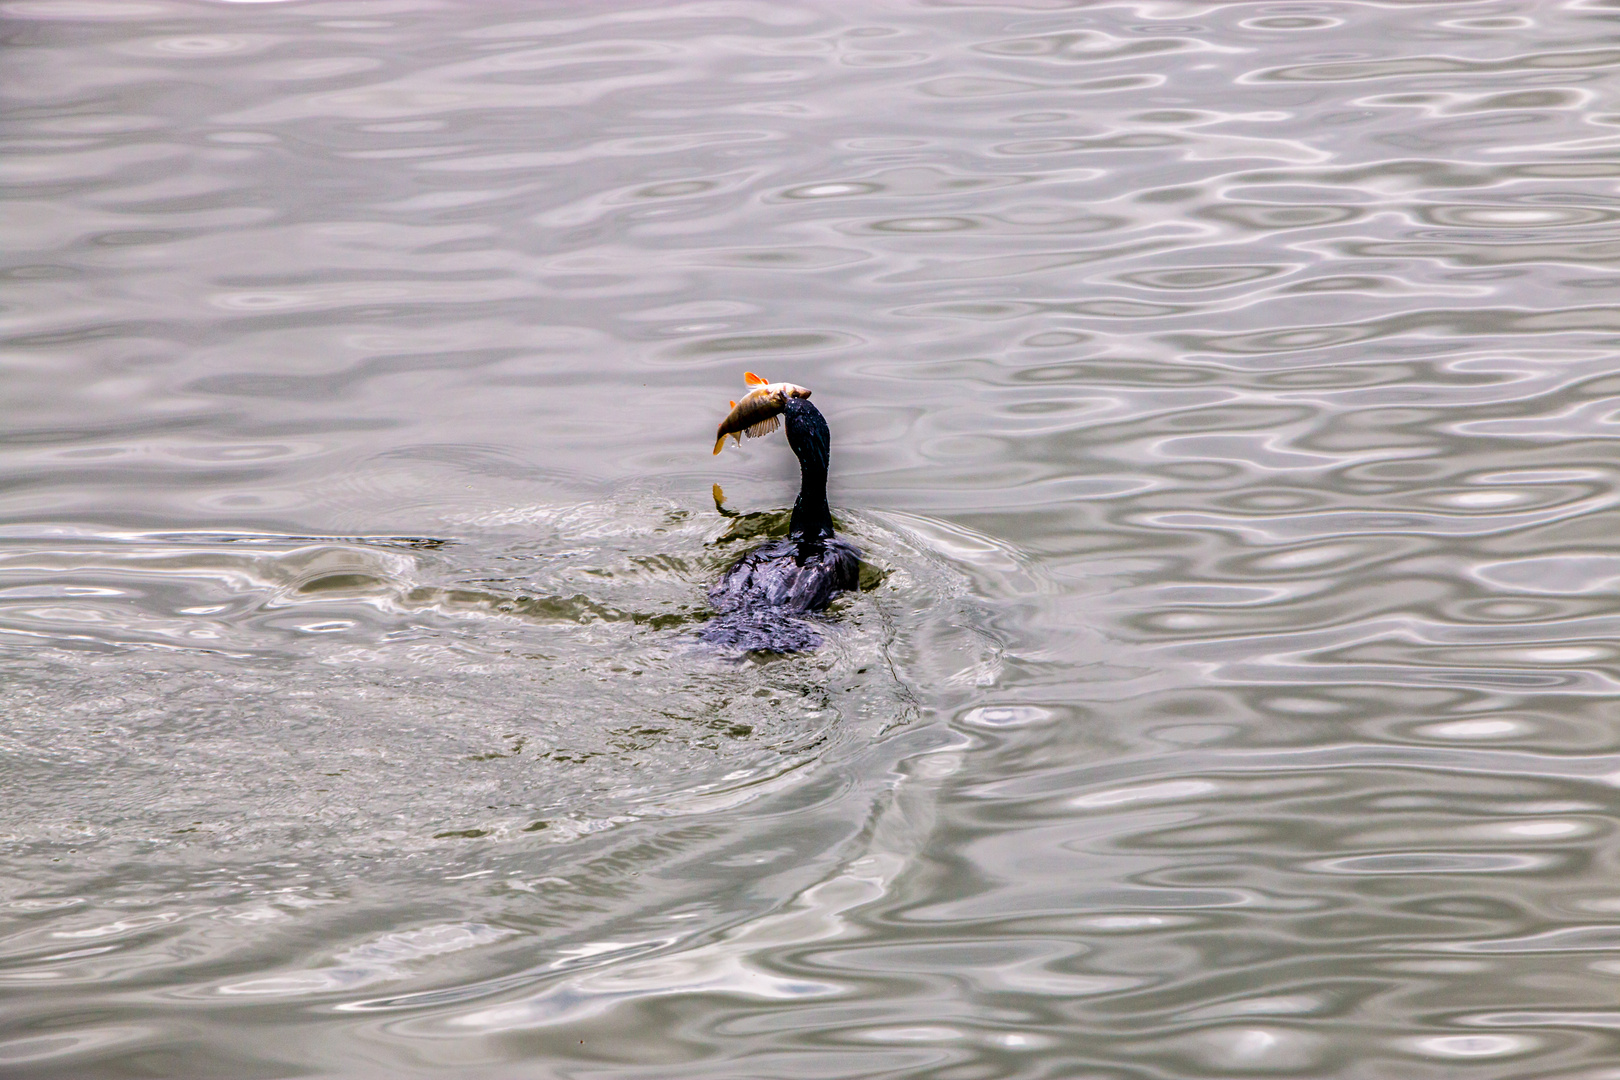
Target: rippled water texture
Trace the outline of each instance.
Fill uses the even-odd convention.
[[[1620,5],[1610,0],[1348,3],[450,3],[427,0],[5,0],[0,536],[0,1075],[24,1077],[1205,1078],[1215,1076],[1600,1078],[1620,1060],[1619,625]],[[868,564],[809,655],[735,657],[698,643],[707,585],[749,543],[784,532],[798,472],[779,435],[711,456],[713,429],[747,369],[811,386],[834,431],[834,507]]]

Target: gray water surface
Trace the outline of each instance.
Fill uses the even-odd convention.
[[[1620,1056],[1620,457],[1620,8],[1611,2],[957,3],[4,0],[0,410],[0,1075],[35,1077],[923,1078],[1610,1077]],[[753,541],[784,532],[798,471],[779,435],[711,455],[712,431],[748,370],[810,386],[833,428],[834,509],[868,564],[813,654],[730,657],[697,642],[708,582]]]

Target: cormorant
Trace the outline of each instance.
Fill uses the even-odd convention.
[[[746,379],[753,389],[720,425],[715,450],[718,454],[726,435],[763,435],[776,428],[779,416],[785,423],[787,439],[801,466],[801,488],[791,516],[788,536],[764,543],[743,555],[709,590],[710,601],[719,614],[699,630],[700,637],[713,644],[750,651],[791,652],[813,649],[820,644],[820,634],[801,616],[823,609],[837,593],[858,587],[860,553],[852,544],[835,536],[826,493],[831,437],[824,417],[808,399],[811,391],[788,383],[771,383],[749,372]]]

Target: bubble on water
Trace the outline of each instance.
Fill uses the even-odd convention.
[[[961,723],[972,726],[992,729],[1022,727],[1050,722],[1056,716],[1052,710],[1038,706],[1026,705],[1009,705],[1005,706],[984,706],[971,709],[959,718]]]

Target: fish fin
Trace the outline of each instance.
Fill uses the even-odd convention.
[[[745,384],[752,387],[755,386],[767,385],[769,381],[765,378],[752,372],[745,372]]]
[[[735,409],[737,404],[735,400],[731,400],[729,403],[729,406],[731,409]]]
[[[714,447],[713,454],[718,455],[722,449],[724,444],[725,434],[720,434],[717,439]]]
[[[745,433],[751,438],[764,436],[776,430],[781,425],[778,417],[773,415],[757,422],[745,429]]]

